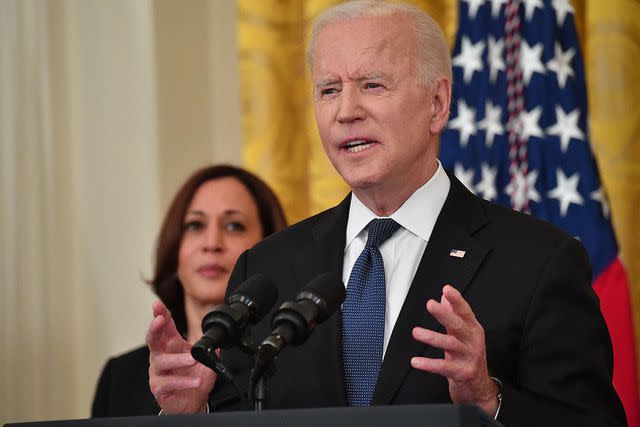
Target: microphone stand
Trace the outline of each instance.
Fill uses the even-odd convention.
[[[273,362],[269,362],[269,364],[266,368],[253,387],[253,407],[254,411],[258,412],[263,410],[268,400],[268,380],[273,376],[275,369],[275,365]]]
[[[249,383],[249,399],[248,406],[257,412],[262,411],[265,407],[269,397],[268,388],[269,379],[275,374],[275,357],[278,352],[273,346],[267,345],[257,346],[254,338],[249,333],[243,337],[239,344],[239,348],[245,352],[254,355],[255,359],[254,366],[251,372]],[[230,371],[226,368],[211,347],[204,350],[204,348],[196,348],[196,352],[192,351],[194,358],[216,372],[226,380],[232,383],[241,399],[247,402],[244,396]]]
[[[260,345],[255,355],[255,360],[253,369],[252,369],[249,381],[249,400],[253,405],[254,411],[262,411],[268,400],[268,381],[275,373],[275,365],[274,361],[277,354],[273,346],[265,345]]]
[[[250,407],[245,396],[240,389],[233,375],[226,367],[214,351],[213,347],[201,344],[199,345],[194,345],[191,352],[194,359],[213,370],[233,385],[239,398],[243,401]],[[259,350],[254,337],[247,333],[240,341],[239,348],[246,353],[256,355]]]

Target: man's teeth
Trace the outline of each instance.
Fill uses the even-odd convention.
[[[370,147],[371,145],[371,143],[367,143],[365,144],[347,148],[348,151],[353,152],[359,152],[364,150]]]
[[[352,141],[350,142],[346,145],[346,149],[351,152],[359,152],[364,150],[370,147],[373,143],[366,141],[359,140],[361,141]]]

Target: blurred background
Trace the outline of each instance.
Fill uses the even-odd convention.
[[[108,357],[142,344],[151,315],[153,295],[143,281],[150,276],[155,235],[170,198],[188,174],[203,164],[226,162],[245,166],[265,178],[277,190],[291,223],[335,204],[348,191],[326,159],[317,135],[310,101],[311,89],[304,57],[304,42],[309,22],[335,0],[0,0],[0,422],[88,417],[99,371]],[[629,277],[636,331],[640,331],[640,109],[635,105],[640,97],[640,2],[636,0],[573,0],[586,73],[589,100],[591,141],[611,204],[613,221]],[[457,0],[413,0],[441,23],[452,47],[457,29]]]

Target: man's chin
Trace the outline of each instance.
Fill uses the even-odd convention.
[[[369,175],[364,176],[355,176],[343,177],[343,178],[352,191],[366,191],[371,189],[375,187],[379,184],[380,180],[376,179],[376,177]]]

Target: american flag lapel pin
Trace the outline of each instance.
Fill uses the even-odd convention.
[[[449,254],[449,256],[453,257],[462,258],[464,257],[466,252],[462,250],[456,249],[452,249]]]

